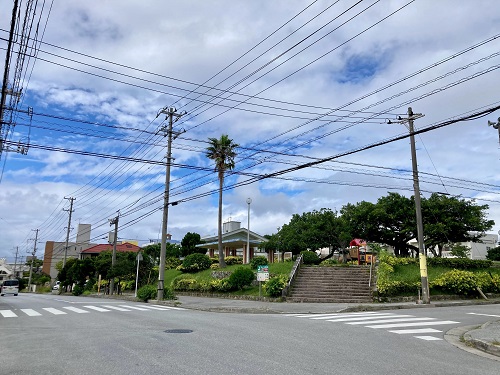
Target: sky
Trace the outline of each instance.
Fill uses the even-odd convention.
[[[500,18],[497,1],[416,0],[356,1],[247,0],[177,1],[90,0],[37,2],[35,16],[27,16],[24,1],[12,46],[8,85],[21,92],[18,101],[7,98],[6,148],[1,154],[0,209],[0,256],[10,262],[33,251],[37,229],[37,256],[42,257],[45,241],[65,241],[69,217],[70,199],[74,197],[70,241],[74,241],[79,223],[92,224],[91,242],[106,243],[111,219],[119,215],[119,239],[139,240],[140,245],[161,238],[162,209],[167,143],[163,130],[168,123],[163,109],[174,107],[181,116],[174,124],[170,200],[179,204],[169,207],[168,232],[178,241],[189,231],[205,236],[217,234],[217,178],[212,161],[204,156],[208,138],[226,134],[238,145],[234,171],[225,180],[223,220],[239,221],[246,228],[250,210],[250,229],[261,235],[276,233],[295,214],[326,208],[339,211],[345,204],[376,200],[392,191],[413,196],[410,138],[392,139],[408,134],[407,123],[396,120],[407,117],[408,107],[423,115],[414,121],[415,130],[426,130],[415,137],[422,197],[439,192],[489,205],[488,218],[497,222],[489,233],[497,233],[500,228],[499,132],[487,123],[499,121],[500,109],[481,117],[445,125],[446,121],[486,111],[500,105],[500,40],[498,30]],[[12,11],[0,13],[0,48],[4,62],[8,44]],[[12,9],[13,1],[1,0],[2,10]],[[297,166],[320,160],[317,165],[292,170]]]

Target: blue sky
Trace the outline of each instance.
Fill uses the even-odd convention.
[[[267,174],[343,153],[408,132],[402,124],[387,124],[387,120],[405,115],[408,106],[425,115],[414,124],[419,129],[498,104],[499,63],[497,31],[500,16],[496,1],[458,2],[450,0],[382,1],[244,1],[178,2],[122,0],[118,3],[93,0],[83,2],[54,2],[36,12],[44,38],[35,57],[26,60],[20,84],[24,91],[14,116],[16,125],[8,136],[13,145],[31,139],[27,155],[5,151],[1,156],[3,171],[0,186],[0,256],[13,260],[16,246],[22,256],[33,249],[33,229],[40,229],[39,255],[46,240],[65,241],[69,202],[65,197],[75,197],[71,239],[75,238],[77,223],[92,223],[92,240],[102,242],[110,228],[108,220],[121,211],[119,237],[144,241],[158,238],[160,229],[166,139],[158,131],[165,123],[165,115],[156,116],[162,108],[173,106],[187,113],[175,125],[176,131],[185,131],[172,143],[176,166],[172,170],[171,199],[182,202],[169,210],[169,232],[179,241],[189,231],[211,236],[217,231],[217,178],[204,154],[207,139],[226,133],[239,145],[235,174],[227,177],[227,185],[241,185],[224,193],[224,218],[247,223],[247,198],[251,196],[251,229],[260,234],[272,234],[295,214],[326,207],[334,209],[363,200],[373,201],[393,190],[412,196],[410,148],[408,138],[278,177],[245,184],[253,176]],[[497,222],[491,233],[500,230],[500,186],[498,133],[486,124],[500,116],[499,111],[486,117],[430,131],[416,138],[423,196],[437,191],[474,199],[479,204],[490,204],[489,217]],[[2,52],[5,57],[11,12],[1,12],[0,21]],[[111,155],[128,160],[95,156]],[[14,63],[9,78],[14,80]]]

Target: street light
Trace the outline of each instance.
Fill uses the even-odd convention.
[[[247,198],[246,202],[248,206],[248,212],[247,216],[248,220],[247,231],[247,248],[246,250],[247,254],[246,259],[247,263],[250,263],[250,250],[249,246],[250,240],[249,242],[250,234],[250,204],[252,203],[252,199],[251,198]]]

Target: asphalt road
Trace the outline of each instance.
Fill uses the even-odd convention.
[[[381,374],[451,374],[486,375],[499,373],[499,362],[470,353],[452,345],[443,339],[446,332],[454,327],[479,325],[500,315],[500,305],[466,306],[449,308],[386,310],[378,312],[335,314],[242,314],[208,312],[171,308],[125,301],[51,295],[34,295],[22,294],[17,297],[11,296],[0,298],[0,374],[210,374]]]

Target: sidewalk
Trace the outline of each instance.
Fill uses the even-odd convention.
[[[342,312],[371,311],[418,308],[429,308],[491,304],[500,304],[500,299],[480,300],[437,301],[428,305],[416,304],[415,302],[391,303],[354,304],[342,303],[303,303],[269,302],[254,300],[186,296],[180,295],[176,301],[165,301],[161,304],[182,307],[188,309],[213,312],[228,313],[239,313],[256,314],[260,313],[277,314],[335,313]],[[475,327],[468,327],[462,331],[455,344],[468,345],[500,358],[500,319],[486,323],[479,328]],[[158,301],[149,301],[154,304]]]

